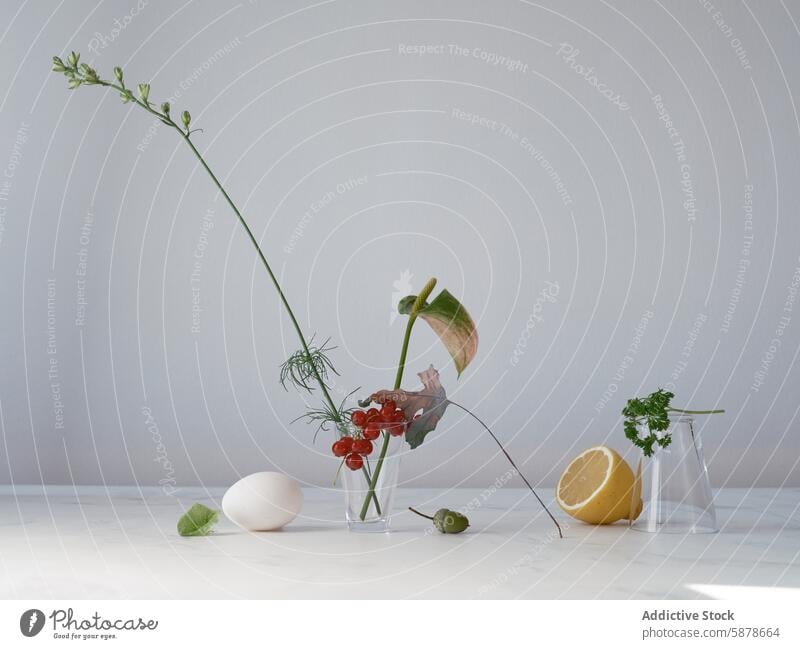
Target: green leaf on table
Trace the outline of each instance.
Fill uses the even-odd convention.
[[[459,377],[475,356],[478,348],[478,334],[472,318],[460,302],[448,291],[444,288],[430,303],[426,303],[418,313],[419,317],[423,318],[440,338],[452,357]],[[417,296],[407,296],[398,303],[398,313],[409,315]]]
[[[211,509],[200,503],[195,503],[189,509],[179,520],[177,524],[177,529],[180,536],[204,536],[210,534],[219,518],[219,511]]]

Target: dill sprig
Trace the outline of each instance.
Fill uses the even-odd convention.
[[[327,386],[329,372],[339,376],[328,354],[336,348],[329,345],[330,339],[326,339],[322,345],[318,346],[313,345],[313,335],[306,349],[300,349],[295,352],[281,365],[280,374],[280,382],[284,389],[288,390],[287,384],[291,383],[298,389],[304,390],[310,393],[314,390],[320,379]],[[325,404],[326,409],[333,409],[333,404]]]
[[[361,388],[357,388],[346,395],[338,405],[329,403],[325,401],[317,408],[311,408],[290,423],[294,423],[300,420],[304,420],[309,423],[316,423],[317,427],[314,434],[314,442],[320,430],[329,431],[332,424],[339,432],[340,437],[344,435],[350,434],[347,424],[354,409],[345,407],[347,400]]]

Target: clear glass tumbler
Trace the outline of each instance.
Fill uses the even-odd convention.
[[[671,435],[671,442],[665,449],[658,445],[650,458],[644,458],[644,468],[642,477],[643,512],[633,524],[635,530],[653,533],[713,533],[718,531],[712,493],[699,435],[695,431],[692,418],[688,416],[675,416],[670,418],[670,427],[664,434]]]
[[[345,467],[342,468],[345,497],[345,510],[348,527],[352,532],[388,532],[394,497],[398,481],[403,437],[394,437],[383,431],[380,437],[373,442],[374,451],[366,458],[362,470],[352,471]]]

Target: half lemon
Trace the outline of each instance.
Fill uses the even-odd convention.
[[[635,492],[635,480],[633,472],[625,460],[614,450],[604,446],[597,446],[588,449],[571,461],[560,478],[556,491],[558,504],[569,515],[584,522],[594,524],[608,524],[624,519],[634,521],[642,511],[641,495]]]

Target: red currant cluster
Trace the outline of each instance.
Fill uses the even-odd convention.
[[[399,436],[405,434],[407,423],[403,411],[397,407],[395,401],[387,400],[380,409],[374,408],[365,411],[356,409],[351,415],[351,422],[359,429],[354,436],[346,435],[335,441],[332,447],[333,454],[337,457],[345,457],[344,462],[348,468],[355,471],[362,468],[364,461],[364,457],[370,455],[374,448],[372,442],[377,439],[382,431],[394,436]]]

